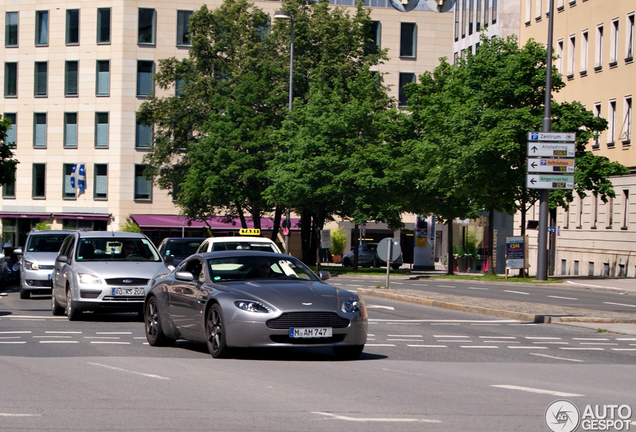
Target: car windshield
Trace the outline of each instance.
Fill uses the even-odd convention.
[[[29,252],[51,252],[58,253],[62,243],[69,234],[38,234],[29,236],[28,245],[27,243],[26,250]]]
[[[116,238],[112,237],[96,238],[90,237],[80,239],[76,257],[77,261],[143,261],[160,262],[161,258],[150,241],[144,238]]]
[[[263,242],[237,241],[230,242],[219,242],[213,243],[212,247],[212,251],[237,250],[252,250],[264,252],[271,252],[278,253],[279,251],[275,249],[273,245],[269,243]]]
[[[196,253],[197,250],[202,241],[200,240],[176,239],[172,239],[167,241],[165,249],[165,256],[174,256],[178,258],[184,258]]]
[[[312,271],[298,260],[291,257],[281,258],[264,256],[266,255],[256,256],[242,256],[208,259],[208,263],[211,279],[215,282],[242,280],[271,279],[303,280],[318,281],[319,279]]]

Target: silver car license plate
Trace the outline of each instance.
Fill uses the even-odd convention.
[[[328,327],[322,328],[311,327],[313,328],[290,328],[289,335],[290,338],[324,338],[333,336],[332,328]]]
[[[143,288],[112,288],[112,295],[115,296],[144,296],[145,294],[145,289]]]

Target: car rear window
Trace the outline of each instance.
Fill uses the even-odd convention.
[[[279,251],[275,249],[273,245],[269,243],[255,242],[241,241],[243,242],[238,241],[236,242],[223,242],[213,243],[212,247],[212,251],[239,250],[252,250],[257,251],[278,253]]]
[[[174,256],[180,258],[184,258],[196,253],[198,248],[201,243],[201,240],[182,240],[168,240],[166,244],[165,251],[165,256]]]

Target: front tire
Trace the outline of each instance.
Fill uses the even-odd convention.
[[[51,298],[51,306],[52,314],[55,316],[60,316],[64,314],[64,308],[61,307],[57,301],[55,295],[54,291],[52,289]]]
[[[146,303],[144,310],[144,316],[146,335],[149,345],[154,346],[169,346],[174,344],[175,340],[167,337],[163,331],[161,323],[160,315],[156,297],[152,296]]]
[[[332,348],[334,352],[339,359],[346,360],[354,360],[358,358],[363,351],[364,345],[355,345],[351,346],[338,346]]]
[[[69,321],[78,321],[81,315],[81,311],[77,310],[77,309],[72,298],[71,291],[70,287],[67,287],[66,296],[66,315]]]
[[[22,285],[20,288],[20,299],[29,299],[30,297],[30,291],[23,289]]]
[[[219,304],[214,304],[208,311],[206,315],[206,326],[207,344],[210,354],[215,358],[222,358],[228,356],[229,350],[226,344],[226,339],[225,328],[221,308]]]
[[[347,258],[345,259],[344,259],[342,263],[343,267],[351,267],[351,263],[349,259]]]

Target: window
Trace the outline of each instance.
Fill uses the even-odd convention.
[[[73,112],[64,113],[64,148],[77,148],[77,133],[78,129],[77,120],[77,113]]]
[[[138,11],[138,44],[146,44],[155,45],[155,33],[156,17],[156,13],[155,9],[139,8]]]
[[[495,24],[497,21],[497,0],[492,0],[492,24]]]
[[[16,134],[17,128],[17,113],[4,113],[4,118],[8,118],[11,122],[11,126],[6,130],[6,134],[4,140],[4,144],[11,145],[17,145],[17,138]]]
[[[569,39],[568,56],[568,68],[567,75],[568,79],[572,79],[574,77],[575,67],[575,61],[576,39],[575,35],[571,35]]]
[[[45,173],[46,165],[39,163],[34,163],[32,170],[32,199],[45,199]]]
[[[154,61],[143,61],[139,60],[137,68],[137,96],[148,96],[154,89],[153,77],[154,71]]]
[[[476,30],[478,33],[481,29],[481,8],[482,0],[475,0],[477,1],[476,8]]]
[[[5,62],[4,87],[4,97],[17,97],[17,70],[18,66],[16,62]]]
[[[595,71],[599,71],[602,70],[603,54],[603,25],[597,26],[596,48]]]
[[[111,8],[97,8],[97,44],[106,44],[110,43],[111,17]]]
[[[65,68],[65,96],[78,96],[78,61],[66,61]]]
[[[469,18],[468,19],[468,31],[469,35],[473,35],[474,17],[474,0],[469,0],[469,7],[468,14]]]
[[[143,174],[146,165],[135,165],[134,193],[134,200],[152,200],[152,181],[145,178]]]
[[[153,142],[153,125],[145,125],[137,121],[136,128],[136,143],[135,147],[138,149],[148,149],[152,148]]]
[[[536,21],[540,21],[542,18],[542,8],[543,0],[536,0],[535,3],[535,19]]]
[[[73,169],[73,164],[69,164],[65,163],[63,166],[63,199],[76,199],[76,189],[73,185],[72,181]]]
[[[6,199],[15,199],[15,171],[13,177],[9,182],[8,182],[2,185],[2,197]]]
[[[610,67],[616,67],[618,59],[619,29],[619,22],[617,18],[616,20],[612,21],[612,25],[611,29],[612,31],[610,43]]]
[[[405,92],[404,87],[406,84],[415,82],[415,73],[399,73],[399,87],[398,91],[399,107],[403,107],[407,106],[407,96]]]
[[[191,46],[189,35],[189,18],[193,15],[193,11],[189,11],[177,10],[177,46]]]
[[[5,17],[5,47],[18,47],[18,24],[19,16],[18,12],[6,12]]]
[[[400,51],[400,57],[416,58],[416,47],[417,31],[417,27],[415,23],[401,23]]]
[[[462,38],[465,38],[466,34],[467,20],[467,0],[462,0],[462,28]],[[459,2],[455,3],[458,4],[458,3]]]
[[[525,3],[525,24],[530,26],[532,14],[531,8],[532,0],[526,0]]]
[[[34,94],[35,97],[46,97],[47,95],[48,67],[48,62],[35,62]]]
[[[608,203],[607,207],[608,209],[607,220],[607,224],[606,228],[611,229],[613,225],[614,202],[614,197],[609,197],[608,199]]]
[[[622,225],[622,229],[626,229],[628,228],[629,218],[629,190],[624,189],[626,190],[623,190],[623,212],[622,219],[623,217]]]
[[[632,14],[627,17],[626,36],[626,53],[625,62],[632,62],[633,60],[634,50],[635,36],[634,32],[635,28],[635,16],[636,15]]]
[[[490,12],[490,5],[489,0],[484,0],[484,24],[487,28],[489,21],[489,19],[488,19]]]
[[[34,113],[34,133],[33,144],[34,148],[46,148],[47,142],[47,113]]]
[[[557,9],[559,12],[563,10],[565,5],[565,0],[558,0],[557,5]]]
[[[598,195],[593,193],[591,197],[592,201],[592,218],[591,229],[597,229],[598,221]]]
[[[107,200],[108,182],[108,164],[94,164],[94,200]]]
[[[556,50],[556,57],[557,55],[556,66],[558,71],[561,75],[563,72],[563,59],[564,47],[564,43],[562,39],[561,39],[557,41]]]
[[[607,144],[608,148],[614,147],[616,135],[616,100],[610,100],[609,105],[608,119]]]
[[[380,21],[370,21],[369,34],[369,38],[372,40],[368,43],[370,47],[376,46],[379,49],[381,45],[381,25]]]
[[[589,39],[588,31],[584,30],[582,33],[581,53],[580,64],[580,74],[583,76],[587,74],[588,61]]]
[[[109,60],[97,60],[96,69],[96,96],[109,96],[109,85],[110,65]]]
[[[595,103],[594,108],[594,113],[595,117],[601,117],[601,104],[599,103]],[[600,145],[600,134],[595,140],[594,144],[593,145],[593,149],[599,149]]]
[[[175,83],[175,96],[179,96],[179,95],[183,94],[185,87],[185,81],[179,78],[176,78]]]
[[[458,6],[456,5],[454,13],[455,22],[454,31],[454,40],[457,41],[459,40],[460,24],[460,10]]]
[[[624,99],[624,105],[623,110],[624,114],[624,118],[619,138],[622,142],[625,147],[631,143],[632,116],[632,97],[627,95]]]
[[[66,11],[66,45],[79,45],[79,9],[70,9]]]
[[[48,11],[36,11],[36,21],[35,46],[44,46],[48,45]]]
[[[95,148],[108,148],[109,142],[109,112],[95,112]]]

